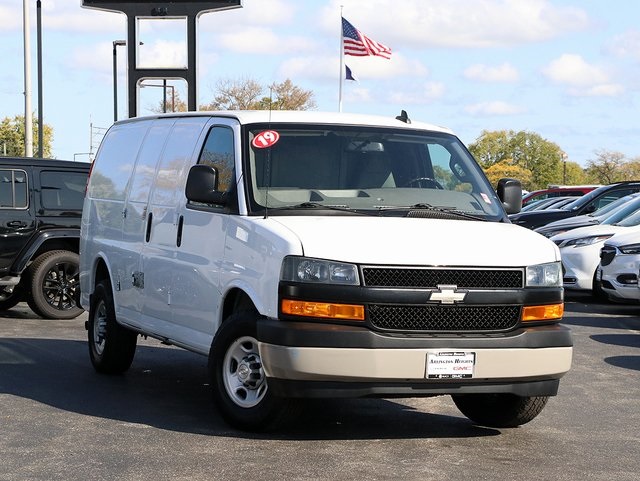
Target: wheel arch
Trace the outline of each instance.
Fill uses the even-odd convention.
[[[257,315],[259,311],[251,297],[246,291],[239,287],[232,287],[226,294],[223,301],[221,311],[220,325],[234,313],[245,310],[254,311]]]
[[[35,238],[31,241],[29,245],[23,249],[16,259],[12,271],[21,274],[28,266],[31,261],[35,259],[43,253],[55,250],[64,250],[79,253],[79,230],[75,229],[56,229],[42,232]]]

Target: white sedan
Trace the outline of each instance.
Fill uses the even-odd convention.
[[[566,289],[584,290],[593,291],[596,271],[600,261],[600,251],[605,241],[622,232],[627,232],[631,229],[640,232],[640,212],[633,215],[614,225],[602,224],[574,229],[550,238],[559,246],[563,268],[563,284]]]
[[[640,286],[639,282],[640,260],[640,231],[635,231],[614,236],[605,243],[601,251],[600,267],[598,268],[597,277],[602,290],[611,300],[629,300],[640,301]]]

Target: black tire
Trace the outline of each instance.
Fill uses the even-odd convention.
[[[27,301],[31,309],[39,316],[48,319],[73,319],[84,311],[76,302],[77,296],[76,292],[79,288],[79,257],[77,253],[64,250],[56,250],[44,253],[34,260],[28,270],[28,274],[30,282],[30,290],[27,296]]]
[[[10,309],[16,305],[22,300],[24,292],[20,285],[15,285],[11,291],[6,287],[0,287],[0,311],[4,311]]]
[[[258,315],[251,311],[244,311],[232,315],[222,324],[213,341],[209,356],[209,371],[214,401],[224,420],[233,427],[248,431],[260,431],[279,426],[297,415],[297,401],[289,399],[278,398],[268,389],[267,382],[262,366],[256,338]]]
[[[132,363],[135,354],[137,339],[137,333],[118,324],[116,320],[111,288],[109,281],[103,281],[97,285],[91,300],[88,324],[88,343],[91,362],[96,371],[106,374],[120,374],[128,370]]]
[[[469,395],[452,395],[453,400],[459,410],[473,422],[482,426],[502,428],[516,427],[531,421],[543,410],[548,400],[548,396],[522,397],[511,394],[473,394]]]
[[[602,288],[602,284],[601,281],[597,280],[597,268],[594,274],[593,279],[592,296],[595,300],[600,302],[604,302],[608,301],[608,297],[606,293]]]

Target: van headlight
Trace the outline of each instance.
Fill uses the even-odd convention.
[[[551,263],[540,264],[526,267],[526,287],[562,287],[562,270],[560,261]]]
[[[285,281],[349,285],[359,285],[359,280],[358,269],[356,265],[352,264],[320,259],[292,256],[287,256],[283,261],[281,273],[281,280]]]

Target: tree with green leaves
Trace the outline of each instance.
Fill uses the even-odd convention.
[[[12,118],[6,116],[0,123],[0,155],[19,157],[25,156],[25,120],[23,115],[17,115]],[[44,124],[43,150],[44,150],[42,157],[48,158],[52,156],[52,151],[53,129],[50,125]],[[33,147],[35,155],[37,154],[39,134],[38,127],[38,119],[33,117]]]
[[[543,138],[538,134],[532,132],[522,131],[483,131],[478,139],[473,143],[469,145],[469,149],[480,164],[485,170],[498,163],[504,162],[531,172],[531,177],[529,181],[523,181],[523,187],[529,190],[545,188],[550,184],[558,184],[562,182],[563,166],[563,153],[558,145]]]

